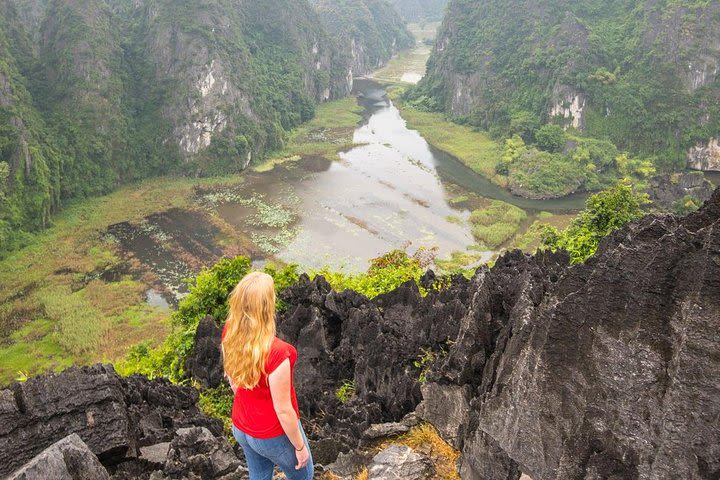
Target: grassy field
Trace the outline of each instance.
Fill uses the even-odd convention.
[[[550,225],[562,230],[568,226],[577,215],[571,214],[554,214],[547,212],[541,212],[529,218],[531,222],[525,230],[514,237],[507,245],[507,249],[519,249],[529,253],[534,253],[541,244],[542,225]]]
[[[291,132],[285,148],[269,155],[268,159],[254,166],[253,170],[260,172],[271,170],[276,165],[289,161],[297,160],[304,156],[321,156],[334,160],[339,158],[338,153],[353,147],[353,134],[362,117],[362,109],[353,96],[344,99],[323,103],[317,107],[314,119],[307,123],[302,125]]]
[[[402,52],[388,62],[386,66],[375,72],[370,76],[374,79],[386,83],[414,83],[425,74],[427,61],[431,53],[432,46],[424,42],[432,43],[436,36],[437,30],[439,26],[438,22],[421,25],[417,24],[412,24],[408,25],[408,30],[412,33],[416,40],[416,46],[412,49]],[[408,76],[415,81],[407,81]]]
[[[499,248],[516,235],[519,230],[521,225],[527,218],[527,213],[523,210],[513,205],[498,200],[494,200],[487,208],[477,209],[472,212],[470,219],[473,235],[480,244],[482,246],[492,250]]]
[[[160,342],[167,334],[169,312],[145,303],[146,280],[133,273],[142,269],[135,259],[119,258],[116,244],[104,234],[109,225],[125,221],[139,222],[147,215],[172,208],[192,208],[196,189],[236,185],[243,181],[241,177],[232,178],[199,180],[172,178],[151,179],[136,185],[124,187],[107,196],[82,201],[68,207],[54,218],[54,225],[31,245],[0,261],[0,383],[42,371],[62,369],[70,365],[115,360],[125,355],[127,347],[140,341]],[[103,273],[119,271],[111,283],[102,280]]]

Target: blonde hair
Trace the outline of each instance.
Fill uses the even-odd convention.
[[[240,388],[251,389],[258,385],[262,376],[265,372],[265,363],[276,333],[275,316],[275,291],[273,277],[261,272],[252,272],[242,279],[229,296],[229,310],[227,318],[227,329],[222,343],[224,358],[224,369],[228,377],[234,385]]]

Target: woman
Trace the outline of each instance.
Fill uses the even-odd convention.
[[[313,478],[313,463],[306,437],[299,420],[299,411],[293,383],[293,372],[298,353],[294,347],[276,337],[274,280],[269,275],[259,272],[253,272],[244,277],[231,293],[229,300],[229,311],[222,338],[225,373],[235,394],[232,412],[233,434],[245,454],[251,480],[271,480],[275,464],[283,471],[288,480],[307,480]]]

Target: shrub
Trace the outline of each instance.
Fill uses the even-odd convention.
[[[621,183],[609,189],[592,196],[587,200],[585,208],[565,231],[560,232],[554,227],[546,226],[543,235],[543,245],[553,250],[563,249],[569,252],[573,263],[580,263],[595,254],[600,241],[606,236],[630,222],[643,216],[644,212],[641,207],[648,202],[646,194],[638,194],[633,191],[631,186]]]
[[[432,261],[434,257],[434,250],[419,249],[413,256],[409,256],[405,250],[394,250],[371,261],[367,273],[352,275],[348,275],[341,272],[333,272],[327,266],[313,274],[322,275],[336,291],[350,289],[362,294],[369,298],[373,298],[381,294],[387,293],[397,288],[408,281],[413,280],[418,283],[425,269]]]
[[[535,133],[535,141],[538,148],[545,151],[553,153],[561,151],[565,145],[566,141],[566,134],[562,127],[552,124],[546,124],[538,129]]]
[[[218,387],[213,389],[207,389],[200,393],[198,405],[204,414],[210,417],[219,419],[223,422],[225,434],[232,438],[232,421],[231,416],[234,399],[234,395],[229,386],[223,384]]]
[[[335,394],[336,398],[342,403],[345,403],[355,396],[355,383],[351,380],[345,380],[341,385],[336,391]]]

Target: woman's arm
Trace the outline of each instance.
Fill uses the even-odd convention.
[[[237,389],[238,388],[234,385],[232,380],[227,373],[223,367],[223,375],[224,377],[228,382],[230,386],[233,393],[234,394],[236,393]],[[221,358],[224,366],[224,346],[221,342]]]
[[[286,359],[270,374],[268,378],[270,390],[274,408],[283,429],[283,430],[295,448],[298,461],[297,469],[303,468],[309,459],[309,453],[305,445],[304,440],[299,428],[298,417],[292,405],[291,398],[291,384],[292,380],[291,375],[290,360]]]

